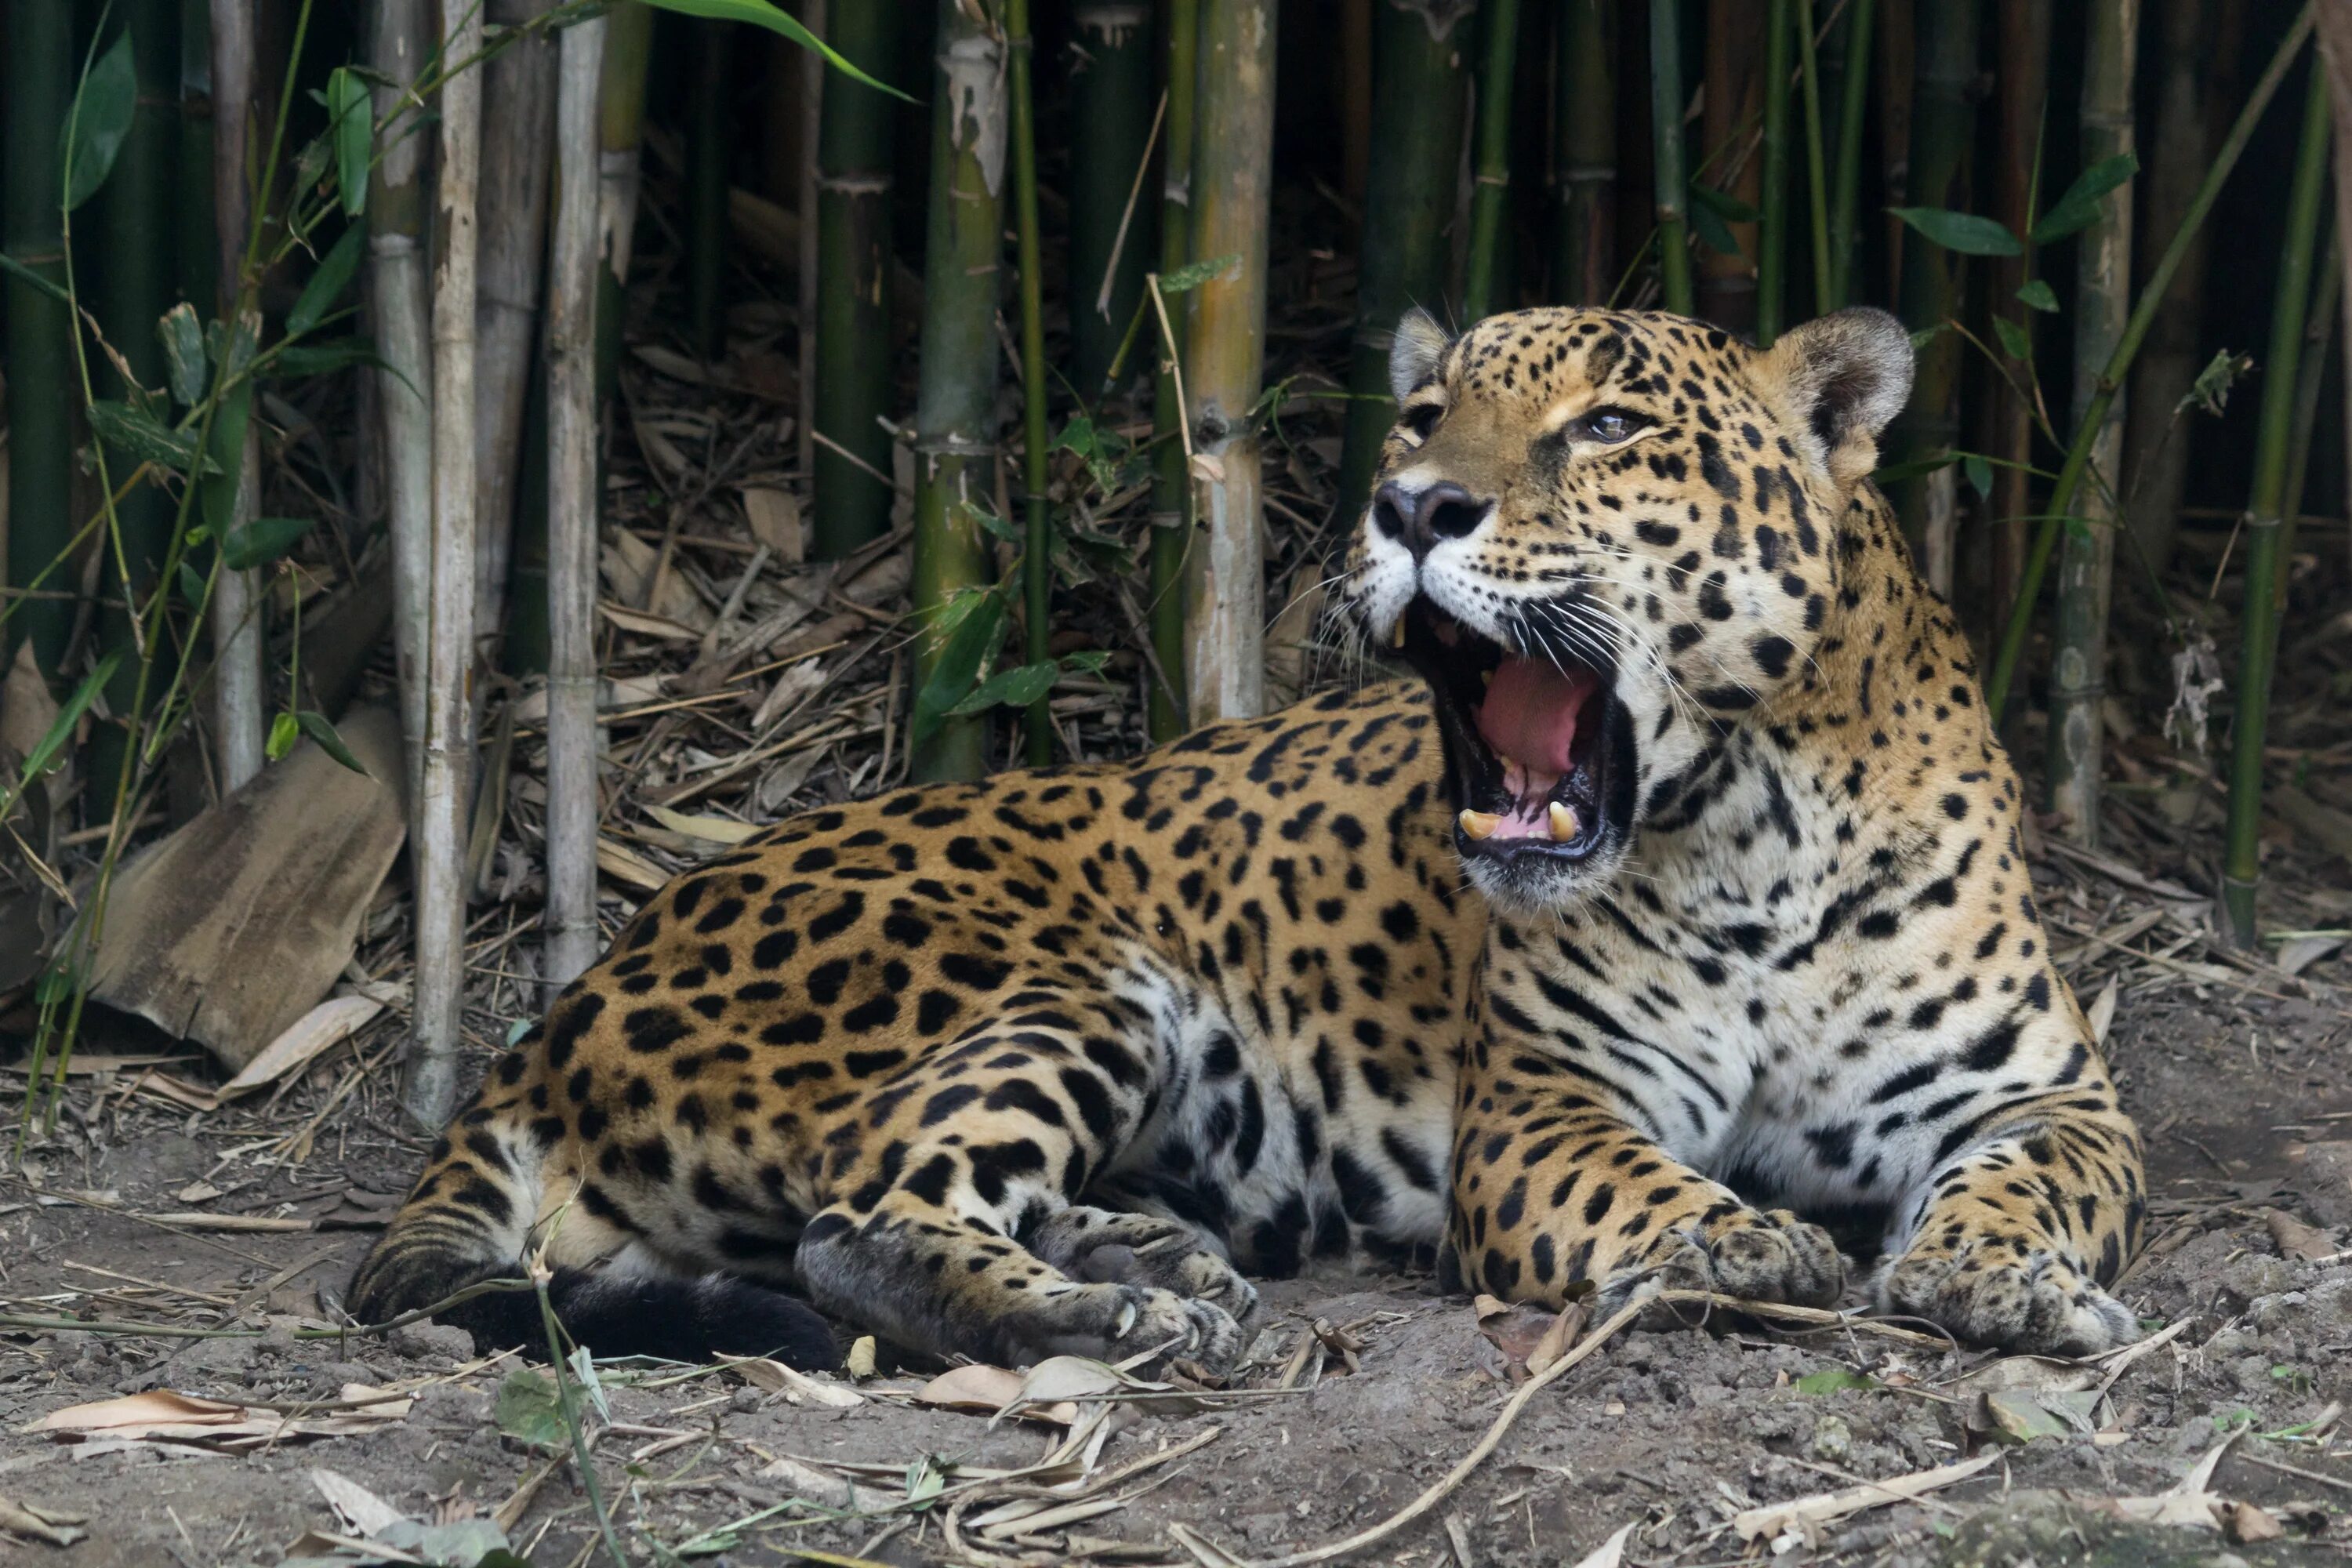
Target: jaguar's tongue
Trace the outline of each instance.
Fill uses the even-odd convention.
[[[1506,656],[1493,675],[1477,716],[1480,735],[1507,763],[1517,762],[1531,773],[1562,776],[1571,770],[1570,753],[1582,708],[1600,684],[1591,672],[1565,673],[1549,661]]]

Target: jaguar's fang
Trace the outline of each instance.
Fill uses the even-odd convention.
[[[1565,843],[1575,839],[1581,824],[1573,809],[1560,802],[1550,802],[1548,809],[1549,835],[1554,841]]]
[[[1460,830],[1467,837],[1475,840],[1483,840],[1493,835],[1500,824],[1501,818],[1498,814],[1487,813],[1465,808],[1459,815],[1457,821]]]

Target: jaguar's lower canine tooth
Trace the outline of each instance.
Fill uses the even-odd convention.
[[[1406,646],[1407,634],[1406,617],[1401,613],[1393,624],[1391,634],[1391,647],[1400,650]]]
[[[1577,815],[1570,807],[1554,801],[1548,807],[1549,834],[1555,842],[1568,842],[1575,837],[1580,826]]]
[[[1459,815],[1457,821],[1461,831],[1467,837],[1475,840],[1483,840],[1493,835],[1500,822],[1500,815],[1477,811],[1465,808]]]

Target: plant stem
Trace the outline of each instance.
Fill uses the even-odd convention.
[[[1087,1],[1072,7],[1075,64],[1070,83],[1070,259],[1069,300],[1075,384],[1087,400],[1098,396],[1124,329],[1141,307],[1142,277],[1151,263],[1154,206],[1139,196],[1158,97],[1153,80],[1156,37],[1150,7],[1135,0]]]
[[[550,1298],[543,1267],[533,1267],[533,1281],[551,1362],[550,1373],[555,1384],[562,1419],[571,1441],[574,1462],[605,1549],[616,1568],[629,1568],[628,1559],[618,1540],[603,1497],[583,1421],[562,1348],[562,1334]]]
[[[1024,522],[1024,582],[1025,662],[1034,665],[1049,660],[1052,566],[1052,534],[1047,483],[1047,386],[1043,342],[1043,270],[1034,89],[1034,42],[1029,25],[1027,0],[1005,0],[1003,16],[1009,71],[1023,372]],[[1049,693],[1033,702],[1026,716],[1024,753],[1031,766],[1042,766],[1053,760],[1054,740]]]
[[[2124,407],[2117,397],[2105,404],[2092,445],[2089,472],[2095,480],[2082,524],[2069,527],[2061,547],[2053,667],[2047,773],[2050,808],[2063,816],[2065,836],[2088,847],[2097,842],[2107,624],[2117,517]],[[2102,198],[2101,216],[2077,240],[2077,290],[2074,320],[2075,420],[2084,418],[2098,366],[2108,361],[2128,318],[2131,279],[2132,192],[2126,184]],[[2132,104],[2140,0],[2111,0],[2090,8],[2081,113],[2081,167],[2134,151]]]
[[[548,706],[546,942],[542,968],[549,1000],[593,962],[602,942],[595,910],[595,837],[601,805],[598,791],[594,607],[600,512],[596,434],[597,303],[605,272],[599,255],[598,100],[611,22],[601,17],[566,29],[560,41],[555,127],[556,185],[549,262],[546,349]]]
[[[1154,361],[1154,461],[1150,507],[1150,636],[1161,679],[1151,682],[1149,713],[1150,734],[1156,742],[1174,739],[1186,727],[1185,609],[1185,555],[1192,535],[1192,489],[1186,458],[1188,433],[1177,371],[1191,296],[1181,296],[1171,307],[1175,330],[1163,334]],[[1197,52],[1200,32],[1197,0],[1168,0],[1165,37],[1167,105],[1164,117],[1159,269],[1163,276],[1192,261],[1191,181],[1194,153]]]
[[[2261,875],[2260,825],[2264,739],[2275,657],[2279,604],[2278,581],[2284,501],[2289,486],[2300,353],[2327,172],[2330,122],[2326,70],[2315,68],[2311,75],[2280,252],[2270,341],[2263,364],[2263,396],[2257,430],[2253,479],[2244,521],[2246,587],[2234,711],[2221,901],[2230,936],[2242,949],[2257,945],[2256,897]]]
[[[2079,421],[2021,574],[2017,601],[2007,622],[1986,689],[1987,710],[1996,725],[2001,718],[2031,626],[2032,613],[2063,520],[2070,517],[2090,458],[2091,445],[2164,298],[2186,250],[2235,166],[2262,116],[2311,32],[2312,7],[2307,2],[2285,34],[2221,146],[2167,249],[2142,285],[2133,313]]]
[[[893,185],[894,100],[875,88],[837,73],[824,85],[819,155],[818,213],[820,258],[816,381],[821,395],[812,414],[815,435],[813,552],[823,558],[839,558],[887,531],[893,500],[891,437],[881,426],[891,395],[890,206]],[[829,46],[877,79],[889,79],[898,52],[899,5],[845,2],[831,7]]]
[[[1826,312],[1832,294],[1832,259],[1829,233],[1830,195],[1827,183],[1820,64],[1815,36],[1813,0],[1797,0],[1797,14],[1794,21],[1800,50],[1801,83],[1805,119],[1805,143],[1811,246],[1816,313]]]
[[[1618,57],[1619,0],[1571,0],[1557,9],[1556,120],[1559,205],[1552,269],[1552,293],[1562,303],[1601,304],[1608,300],[1616,271],[1614,210],[1618,173],[1615,66]]]
[[[1992,197],[1993,216],[2022,239],[2023,254],[1994,260],[1991,312],[2018,321],[2032,340],[2036,313],[2017,300],[2018,292],[2033,275],[2035,253],[2030,235],[2039,195],[2039,167],[2048,106],[2048,77],[2053,10],[2051,0],[2000,0],[1997,15],[1996,140]],[[1987,511],[1990,520],[1985,552],[1984,629],[1975,635],[1980,646],[1988,645],[2013,603],[2025,545],[2036,410],[2029,386],[2002,374],[1983,401],[1980,448],[1996,460]]]
[[[266,198],[255,201],[248,185],[248,148],[254,111],[255,19],[249,0],[212,0],[211,68],[215,118],[214,177],[215,227],[219,249],[219,318],[241,325],[247,314],[248,291],[257,292],[258,279],[247,277],[256,261]],[[222,568],[212,595],[215,735],[224,794],[233,792],[264,766],[267,695],[262,597],[256,574]],[[258,429],[248,418],[236,468],[228,527],[241,527],[257,515],[259,481]],[[282,134],[282,113],[272,142]],[[262,163],[263,170],[274,169],[274,159]]]
[[[988,541],[978,514],[990,504],[995,455],[992,419],[1000,378],[996,314],[1002,291],[1003,188],[1008,126],[1005,41],[996,29],[956,0],[940,0],[933,96],[933,136],[915,447],[917,490],[912,572],[913,690],[925,689],[948,638],[943,618],[951,601],[992,581]],[[944,720],[937,732],[910,751],[910,776],[919,781],[979,778],[987,772],[990,720],[981,715]]]
[[[1661,303],[1664,310],[1689,316],[1696,309],[1686,226],[1687,186],[1683,125],[1685,94],[1676,7],[1670,0],[1654,0],[1650,6],[1651,92],[1654,150],[1653,154]]]
[[[1519,0],[1486,0],[1482,22],[1486,35],[1485,60],[1478,79],[1476,135],[1477,146],[1471,205],[1471,227],[1465,285],[1464,320],[1473,323],[1502,306],[1496,294],[1509,194],[1513,78],[1519,27]]]
[[[1756,314],[1756,343],[1759,348],[1769,348],[1785,326],[1787,256],[1789,247],[1789,138],[1790,54],[1794,26],[1790,0],[1770,0],[1768,16],[1764,73],[1761,215],[1759,225]]]
[[[1875,0],[1850,0],[1845,19],[1836,31],[1841,37],[1843,68],[1840,79],[1837,151],[1829,216],[1830,287],[1818,307],[1822,315],[1843,307],[1850,298],[1858,232],[1858,195],[1871,65]]]
[[[70,337],[75,327],[67,304],[12,270],[0,292],[0,317],[5,317],[5,368],[10,427],[6,582],[25,588],[66,548],[74,444]],[[5,250],[9,259],[54,285],[64,279],[62,137],[75,85],[72,6],[60,0],[10,5],[5,15]],[[43,674],[55,677],[70,635],[74,607],[66,600],[32,600],[14,605]]]

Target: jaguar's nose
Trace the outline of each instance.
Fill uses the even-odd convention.
[[[1383,484],[1376,494],[1372,507],[1375,527],[1404,545],[1417,562],[1423,560],[1440,541],[1465,536],[1476,529],[1491,510],[1491,503],[1478,500],[1456,482],[1444,481],[1417,489],[1394,479]]]

